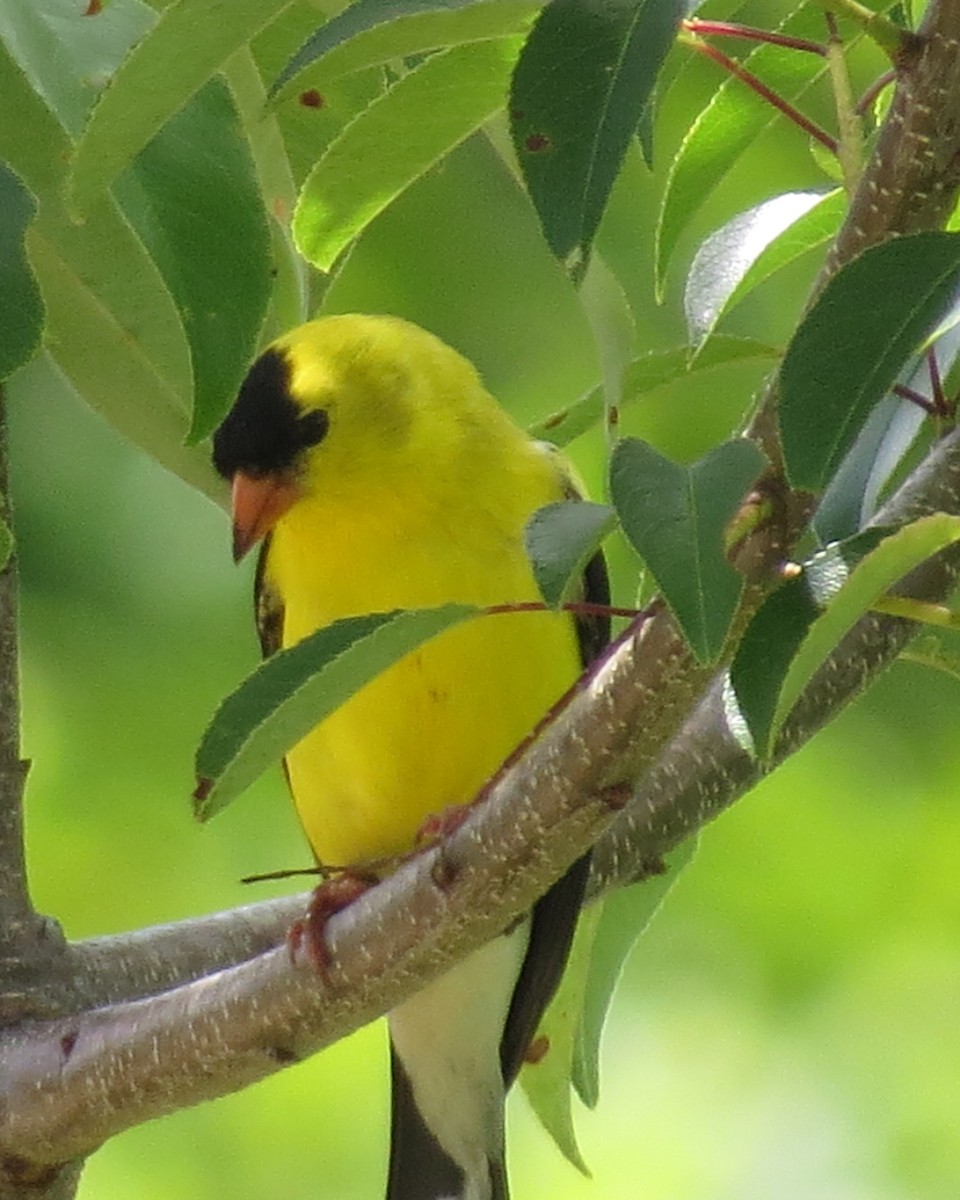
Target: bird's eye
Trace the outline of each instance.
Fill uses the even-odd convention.
[[[321,408],[307,412],[299,418],[298,425],[299,441],[304,448],[313,446],[321,442],[326,435],[329,427],[329,418],[327,412]]]

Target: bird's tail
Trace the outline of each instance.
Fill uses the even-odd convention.
[[[498,1161],[487,1161],[487,1179],[467,1179],[464,1169],[449,1156],[430,1132],[414,1099],[411,1082],[396,1051],[391,1044],[392,1111],[390,1160],[386,1200],[509,1200],[502,1150]]]

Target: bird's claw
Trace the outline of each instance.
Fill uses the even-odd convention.
[[[348,870],[324,880],[313,892],[305,915],[291,926],[286,939],[291,958],[294,962],[302,949],[318,974],[326,974],[332,962],[330,949],[326,939],[326,926],[330,918],[347,907],[378,881],[374,876]]]

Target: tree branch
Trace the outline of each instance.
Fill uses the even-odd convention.
[[[420,855],[329,923],[332,967],[321,976],[303,962],[293,964],[285,947],[268,951],[231,970],[196,980],[154,998],[115,1004],[70,1018],[25,1025],[0,1041],[0,1147],[17,1154],[27,1146],[35,1160],[53,1162],[86,1152],[106,1137],[150,1117],[237,1089],[332,1042],[388,1009],[503,927],[506,920],[524,910],[612,817],[603,799],[584,787],[603,773],[609,747],[619,744],[618,725],[598,715],[598,708],[616,713],[632,682],[623,667],[634,659],[636,637],[620,645],[530,752],[503,776],[468,821],[441,846]],[[719,678],[598,846],[596,886],[632,879],[639,859],[659,856],[718,813],[766,772],[741,749],[730,731]],[[913,629],[902,619],[865,617],[815,678],[783,733],[777,757],[789,755],[894,659]],[[960,432],[937,448],[880,515],[884,522],[908,520],[927,511],[960,509]],[[950,590],[960,567],[960,554],[933,559],[910,577],[911,594],[937,600]],[[257,937],[269,935],[271,921],[284,928],[290,912],[273,903],[207,920],[206,925],[254,922]],[[132,953],[143,935],[133,935],[126,947]],[[103,944],[93,944],[92,956],[102,958]]]

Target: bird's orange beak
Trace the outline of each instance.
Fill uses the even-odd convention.
[[[252,547],[270,532],[276,522],[300,496],[300,489],[294,481],[277,475],[255,477],[238,470],[233,477],[232,488],[233,558],[238,563]]]

